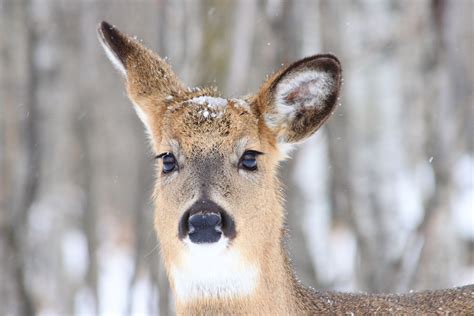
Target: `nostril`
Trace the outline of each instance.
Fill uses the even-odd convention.
[[[222,219],[220,213],[197,213],[189,216],[187,224],[188,228],[188,235],[190,239],[193,243],[211,243],[216,242],[220,239],[222,234],[221,226]]]
[[[183,213],[178,225],[178,236],[182,241],[189,237],[190,241],[194,243],[211,243],[219,241],[222,236],[231,239],[235,238],[236,235],[235,224],[233,219],[227,212],[214,202],[208,199],[200,199],[193,204],[190,208]]]
[[[222,218],[221,220],[221,215],[217,213],[206,213],[202,214],[195,214],[189,217],[188,221],[188,225],[189,233],[193,233],[194,231],[199,230],[213,228],[218,228],[221,224]]]

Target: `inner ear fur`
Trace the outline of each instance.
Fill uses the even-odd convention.
[[[264,121],[267,126],[276,134],[279,143],[295,143],[303,140],[315,132],[331,115],[338,99],[341,83],[341,66],[339,60],[331,54],[322,54],[305,58],[283,68],[265,82],[257,95],[254,106],[257,113]]]

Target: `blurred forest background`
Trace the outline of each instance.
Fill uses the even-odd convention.
[[[288,247],[298,274],[304,283],[318,289],[334,289],[346,291],[397,292],[455,286],[474,282],[474,207],[473,0],[331,1],[300,0],[230,1],[137,0],[133,1],[0,0],[0,315],[127,315],[170,314],[174,310],[152,225],[153,207],[150,201],[153,178],[153,162],[141,124],[125,94],[121,76],[111,67],[96,38],[96,26],[104,19],[135,36],[166,59],[189,86],[217,85],[227,97],[255,92],[264,79],[283,64],[320,52],[332,52],[341,59],[344,71],[342,104],[320,132],[293,154],[293,159],[281,167],[281,176],[285,185],[290,235]]]

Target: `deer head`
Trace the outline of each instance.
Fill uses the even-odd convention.
[[[102,22],[98,30],[100,41],[108,57],[125,78],[128,94],[149,135],[153,151],[158,159],[156,166],[157,179],[154,192],[155,207],[155,226],[165,264],[177,304],[177,312],[185,314],[339,314],[393,313],[412,314],[474,314],[474,285],[451,289],[399,295],[350,294],[313,291],[302,286],[293,275],[283,244],[284,232],[284,213],[277,174],[278,163],[287,157],[288,150],[295,144],[311,136],[331,115],[337,100],[341,83],[341,68],[338,59],[331,55],[317,55],[303,59],[283,68],[264,82],[256,95],[238,99],[222,99],[214,89],[190,89],[185,87],[162,59],[106,22]]]
[[[341,68],[338,59],[331,55],[317,55],[303,59],[283,68],[264,82],[259,91],[253,96],[237,99],[221,98],[214,89],[189,89],[184,86],[163,59],[105,22],[99,26],[99,39],[108,57],[124,77],[129,97],[148,132],[153,150],[157,158],[156,168],[157,178],[154,191],[155,209],[155,226],[169,278],[179,307],[205,300],[252,298],[262,294],[264,289],[273,287],[272,282],[284,282],[288,273],[285,252],[282,246],[284,231],[284,215],[277,172],[278,163],[285,158],[291,146],[303,141],[317,131],[333,112],[341,86]]]

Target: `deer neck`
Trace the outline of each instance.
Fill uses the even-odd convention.
[[[173,284],[173,277],[171,280],[175,294],[177,313],[181,315],[243,314],[287,315],[297,313],[297,289],[298,285],[293,275],[286,252],[280,239],[274,242],[270,242],[263,247],[261,255],[254,287],[247,293],[234,294],[230,295],[205,296],[189,299],[180,297],[176,290],[176,284]],[[238,279],[245,279],[247,275],[237,276]]]

